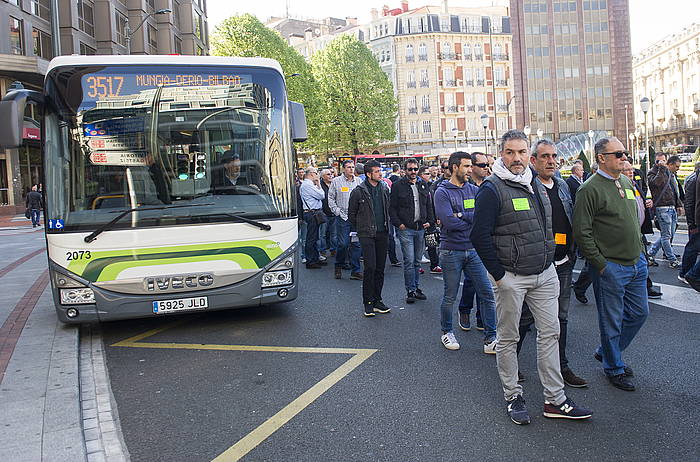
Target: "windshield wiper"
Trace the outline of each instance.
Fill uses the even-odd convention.
[[[113,219],[107,223],[103,224],[90,234],[84,238],[85,243],[89,243],[95,240],[98,235],[109,229],[122,218],[134,212],[139,211],[160,210],[178,208],[195,207],[215,205],[212,203],[203,203],[201,204],[175,205],[169,205],[157,207],[139,207],[125,210],[120,213]]]
[[[222,215],[227,216],[244,223],[250,224],[259,228],[262,230],[269,231],[273,228],[268,224],[253,220],[239,214],[226,212],[214,212],[205,216]]]

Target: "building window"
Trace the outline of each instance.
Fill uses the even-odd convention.
[[[115,11],[115,23],[116,37],[116,41],[119,45],[126,46],[126,32],[127,18],[118,11]]]
[[[175,0],[174,0],[172,5],[173,15],[173,21],[175,26],[179,29],[181,28],[180,17],[180,3]]]
[[[147,37],[149,48],[149,54],[157,54],[157,31],[155,27],[148,25],[147,32]]]
[[[23,25],[22,20],[9,16],[9,27],[10,49],[10,54],[20,55],[24,55],[23,32]]]
[[[423,133],[429,134],[432,130],[431,129],[431,121],[427,120],[426,120],[422,122],[423,128]]]
[[[78,0],[78,21],[79,29],[81,30],[89,35],[94,37],[94,4],[85,0]]]
[[[32,33],[33,38],[34,50],[35,55],[45,59],[50,60],[53,56],[51,39],[50,35],[44,32],[37,29],[34,29]]]
[[[410,44],[406,46],[406,62],[414,62],[415,59],[413,49],[413,45],[410,45]]]
[[[179,37],[175,36],[174,39],[174,52],[177,54],[182,54],[182,41]]]
[[[37,16],[48,21],[50,20],[50,0],[31,0],[31,10],[32,14]]]
[[[426,43],[421,43],[418,48],[419,60],[420,61],[427,61],[427,48],[425,44]]]
[[[80,43],[80,54],[83,55],[96,55],[96,49],[93,48],[81,42]]]
[[[195,12],[193,16],[194,24],[194,32],[195,36],[201,40],[202,40],[202,18],[200,14],[196,12]]]

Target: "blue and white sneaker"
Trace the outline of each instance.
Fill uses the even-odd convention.
[[[526,425],[530,423],[530,418],[528,413],[525,407],[525,401],[521,395],[517,395],[516,397],[508,401],[507,402],[507,412],[509,416],[513,422],[519,425]]]
[[[543,413],[544,417],[553,418],[560,418],[578,420],[587,419],[592,416],[592,411],[576,405],[569,397],[563,403],[558,406],[547,401],[544,402],[544,411]]]

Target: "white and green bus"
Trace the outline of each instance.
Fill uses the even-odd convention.
[[[42,93],[20,89],[7,94],[0,105],[0,144],[7,148],[20,146],[25,104],[37,104],[43,107],[42,130],[46,235],[51,286],[59,320],[70,323],[111,320],[265,305],[293,300],[297,295],[298,257],[293,142],[307,139],[303,105],[287,100],[285,78],[277,61],[267,59],[187,56],[63,56],[50,61]]]

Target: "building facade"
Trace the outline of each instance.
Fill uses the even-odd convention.
[[[569,1],[551,0],[510,0],[513,34],[516,123],[519,128],[530,127],[532,133],[542,130],[545,137],[558,141],[591,130],[598,136],[614,135],[624,140],[628,131],[634,127],[631,50],[628,0],[573,0]]]
[[[686,28],[652,45],[635,56],[633,62],[634,86],[634,111],[637,122],[636,131],[641,137],[645,136],[644,115],[639,102],[644,97],[648,97],[651,103],[647,114],[650,142],[657,150],[671,146],[700,144],[700,23],[694,23]]]
[[[197,54],[208,55],[209,41],[205,0],[59,0],[58,17],[61,54]],[[0,95],[5,95],[15,81],[30,89],[40,89],[49,61],[54,55],[54,44],[51,29],[51,0],[1,0],[0,5],[0,23],[5,25],[0,31]],[[0,213],[13,214],[24,208],[24,197],[33,184],[41,183],[41,161],[37,118],[32,105],[24,116],[27,123],[35,126],[26,131],[25,143],[20,149],[0,150]],[[170,9],[171,13],[155,14],[161,9]]]

